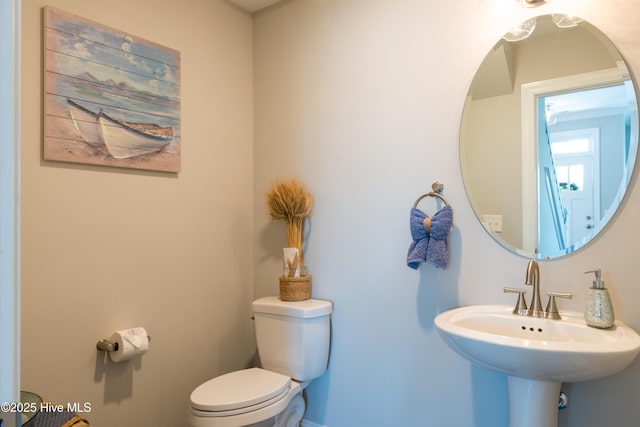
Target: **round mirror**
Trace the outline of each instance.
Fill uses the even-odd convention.
[[[622,56],[604,34],[585,21],[564,15],[543,15],[529,20],[504,36],[489,52],[474,77],[465,103],[460,134],[460,159],[465,189],[476,215],[488,232],[505,247],[523,256],[539,259],[556,258],[570,253],[585,245],[602,230],[620,205],[633,171],[638,145],[638,110],[634,87]]]

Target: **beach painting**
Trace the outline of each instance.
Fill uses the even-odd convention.
[[[181,135],[180,128],[180,52],[48,6],[44,10],[45,67],[44,74],[44,159],[49,160],[171,172],[180,172]]]

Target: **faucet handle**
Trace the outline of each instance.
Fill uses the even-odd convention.
[[[545,318],[556,319],[554,320],[561,319],[561,317],[558,311],[556,302],[555,298],[558,297],[562,298],[571,299],[573,294],[569,293],[551,292],[550,290],[547,294],[549,298],[545,311]]]
[[[515,307],[512,314],[523,315],[527,315],[528,308],[525,301],[524,294],[526,294],[526,289],[507,287],[503,288],[504,293],[518,293],[518,298]]]

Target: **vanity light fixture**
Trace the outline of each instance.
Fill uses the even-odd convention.
[[[547,2],[544,0],[518,0],[521,6],[526,7],[537,7]]]
[[[525,21],[513,28],[503,36],[504,41],[515,42],[520,41],[525,39],[531,35],[535,29],[536,25],[536,18],[534,17]],[[560,14],[552,14],[552,20],[558,28],[570,28],[575,27],[580,23],[584,20],[572,15]],[[524,2],[529,0],[520,0]]]
[[[515,42],[523,40],[530,36],[533,32],[536,26],[536,19],[535,17],[521,23],[517,26],[508,31],[503,37],[504,40],[510,42]]]
[[[584,20],[575,16],[563,14],[552,14],[552,20],[558,28],[570,28],[575,27]]]

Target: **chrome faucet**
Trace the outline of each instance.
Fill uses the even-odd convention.
[[[553,292],[547,291],[549,298],[546,308],[543,309],[540,297],[540,286],[539,269],[538,264],[535,260],[531,260],[528,264],[526,274],[525,285],[533,286],[533,295],[528,309],[524,297],[527,289],[506,287],[504,289],[504,293],[518,293],[518,299],[515,307],[512,313],[518,315],[554,319],[561,319],[556,302],[556,297],[571,299],[573,294],[569,293]]]
[[[540,295],[539,270],[538,263],[534,260],[530,260],[527,267],[525,285],[533,285],[533,293],[527,314],[528,316],[539,317],[545,317],[545,312],[542,306]]]

